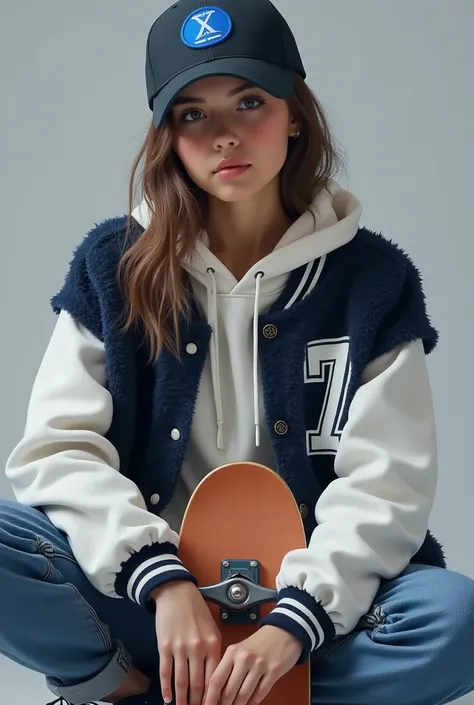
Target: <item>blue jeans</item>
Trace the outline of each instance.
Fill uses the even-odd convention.
[[[78,566],[66,538],[40,511],[12,502],[0,500],[0,652],[16,662],[45,675],[51,691],[76,704],[100,699],[120,686],[131,663],[148,674],[157,673],[157,650],[153,617],[131,601],[112,599],[97,592]],[[399,705],[437,705],[450,702],[474,689],[474,581],[458,573],[438,568],[411,565],[399,578],[383,583],[371,610],[353,633],[336,639],[312,657],[312,704],[331,705]]]

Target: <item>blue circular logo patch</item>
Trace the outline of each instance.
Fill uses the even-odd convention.
[[[184,22],[181,31],[181,38],[184,44],[193,49],[202,49],[225,41],[231,32],[233,25],[231,17],[223,10],[217,7],[207,6],[209,7],[200,8],[189,15]]]

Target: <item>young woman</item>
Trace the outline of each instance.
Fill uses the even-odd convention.
[[[129,216],[111,219],[92,229],[75,253],[64,285],[53,301],[57,324],[34,385],[24,436],[9,458],[7,468],[18,502],[0,502],[0,653],[44,675],[60,702],[83,703],[100,700],[133,704],[176,701],[177,705],[242,705],[259,703],[288,669],[311,658],[313,703],[363,704],[396,703],[424,705],[449,702],[474,689],[474,580],[447,570],[441,548],[427,529],[437,476],[435,429],[425,357],[435,346],[438,337],[427,316],[420,279],[410,259],[391,242],[359,226],[361,208],[357,199],[334,182],[339,160],[324,113],[305,82],[305,73],[291,29],[268,0],[216,0],[211,8],[192,0],[179,0],[151,28],[147,46],[147,88],[153,121],[133,169]],[[221,654],[218,632],[194,579],[178,558],[178,532],[185,507],[196,484],[213,468],[234,461],[255,461],[274,468],[289,484],[303,517],[309,547],[287,554],[277,577],[278,603],[252,637]],[[132,213],[132,200],[141,163],[143,198]]]

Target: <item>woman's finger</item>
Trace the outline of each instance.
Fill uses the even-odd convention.
[[[228,649],[210,679],[206,697],[203,705],[220,705],[220,700],[221,694],[233,669],[234,663]]]
[[[187,656],[182,653],[174,654],[175,678],[175,691],[176,705],[188,705],[189,672],[189,666]]]
[[[233,667],[221,694],[219,702],[224,705],[233,705],[243,683],[249,673],[249,667],[246,659],[236,659],[233,663]]]
[[[236,694],[233,699],[229,699],[229,705],[247,705],[256,691],[264,674],[264,669],[255,665],[247,674],[243,680]],[[228,703],[225,699],[225,690],[224,693],[224,702]]]
[[[204,661],[204,652],[197,650],[193,654],[189,656],[189,705],[201,705],[203,696],[205,680]]]
[[[161,648],[160,651],[159,675],[163,701],[172,702],[172,680],[173,658],[170,649]]]
[[[203,698],[201,703],[205,703],[209,687],[210,680],[219,665],[221,658],[221,649],[219,645],[212,649],[208,655],[205,662],[205,685]]]
[[[260,681],[253,695],[252,700],[252,705],[257,705],[263,701],[267,696],[270,692],[278,679],[278,677],[274,674],[267,673]]]

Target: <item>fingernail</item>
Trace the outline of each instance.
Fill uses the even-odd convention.
[[[169,705],[171,702],[171,698],[164,698],[164,703],[167,705]]]

